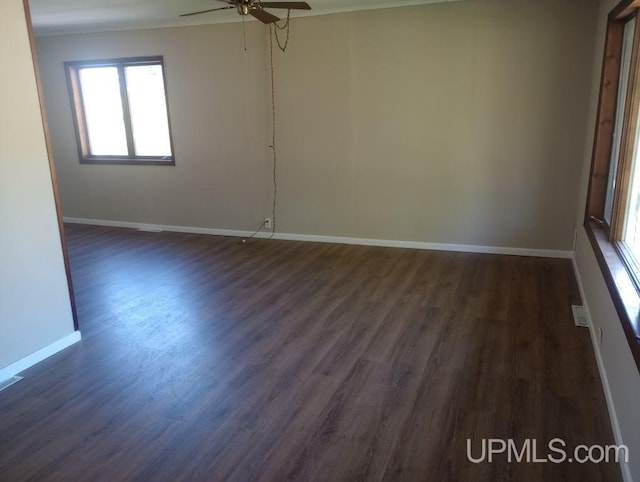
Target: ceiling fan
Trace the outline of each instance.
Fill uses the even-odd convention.
[[[311,10],[311,7],[305,2],[263,2],[259,0],[217,0],[229,4],[229,6],[194,12],[180,15],[182,17],[201,14],[216,11],[236,9],[239,14],[244,16],[251,15],[263,23],[268,24],[276,22],[281,19],[263,9],[284,9],[291,10],[295,9],[302,10]]]

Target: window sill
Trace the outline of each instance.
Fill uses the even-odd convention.
[[[80,164],[104,164],[127,165],[164,165],[175,166],[175,161],[171,158],[167,159],[163,158],[130,158],[122,157],[124,158],[114,157],[94,157],[90,158],[84,158],[80,160]]]
[[[610,294],[619,317],[637,367],[640,371],[640,295],[637,290],[631,276],[614,245],[609,241],[604,231],[592,221],[587,221],[584,225],[587,235],[593,248]]]

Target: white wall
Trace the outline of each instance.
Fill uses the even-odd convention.
[[[278,227],[281,232],[429,242],[545,249],[571,250],[585,129],[592,55],[590,48],[595,29],[595,0],[475,0],[446,4],[368,11],[294,19],[289,51],[275,54],[279,150]],[[243,53],[240,24],[158,29],[39,38],[38,49],[65,216],[146,223],[251,230],[270,214],[270,96],[265,26],[247,23],[249,52]],[[176,167],[79,165],[62,61],[161,54],[165,57],[176,157]]]
[[[51,178],[23,5],[21,0],[3,0],[0,4],[0,55],[6,68],[0,80],[0,224],[2,231],[0,238],[0,369],[8,366],[70,334],[74,331],[53,195]]]
[[[585,301],[589,309],[595,334],[600,328],[603,330],[602,343],[599,349],[605,380],[609,387],[612,406],[610,413],[618,418],[614,423],[614,428],[625,444],[629,446],[631,457],[630,463],[626,468],[628,480],[640,480],[640,412],[638,404],[640,400],[640,375],[633,358],[620,322],[592,248],[582,225],[584,217],[597,110],[607,17],[609,12],[620,0],[601,0],[598,15],[598,28],[593,57],[591,95],[587,136],[584,149],[581,189],[578,206],[577,227],[576,266],[584,289]]]

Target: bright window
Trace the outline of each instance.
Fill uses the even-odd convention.
[[[627,102],[627,93],[630,74],[630,70],[636,19],[632,18],[631,20],[627,20],[624,29],[622,44],[622,48],[620,72],[618,84],[618,92],[616,106],[616,117],[614,127],[614,133],[613,144],[610,163],[609,174],[604,214],[604,220],[610,225],[612,220],[614,195],[616,183],[617,170],[621,151],[622,134],[625,110]]]
[[[81,163],[156,164],[174,164],[162,57],[150,57],[146,58],[104,60],[85,62],[65,62],[72,99],[75,124]]]
[[[635,132],[635,144],[633,152],[629,192],[627,198],[627,202],[622,240],[633,257],[634,264],[633,267],[636,268],[640,259],[640,163],[638,158],[639,154],[638,152],[640,137],[639,125],[636,125]]]

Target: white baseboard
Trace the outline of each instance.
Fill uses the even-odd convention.
[[[573,267],[579,289],[580,294],[588,320],[591,339],[596,358],[599,373],[605,396],[614,437],[616,445],[624,445],[624,443],[616,410],[606,371],[600,350],[599,340],[591,316],[584,288],[574,255],[572,258]],[[633,482],[632,476],[630,470],[629,465],[620,460],[620,465],[624,482]]]
[[[81,340],[81,335],[80,331],[76,331],[35,352],[1,369],[0,370],[0,381],[6,380],[50,357]]]
[[[275,233],[273,239],[313,242],[403,248],[428,250],[510,255],[536,257],[573,259],[573,252],[568,250],[553,250],[469,245],[377,239],[285,233]],[[65,222],[75,224],[81,224],[140,229],[147,231],[164,231],[236,237],[244,237],[251,236],[254,232],[248,231],[182,226],[159,225],[131,222],[68,217],[64,217]],[[268,238],[272,234],[268,232],[260,232],[255,237],[262,238]]]

